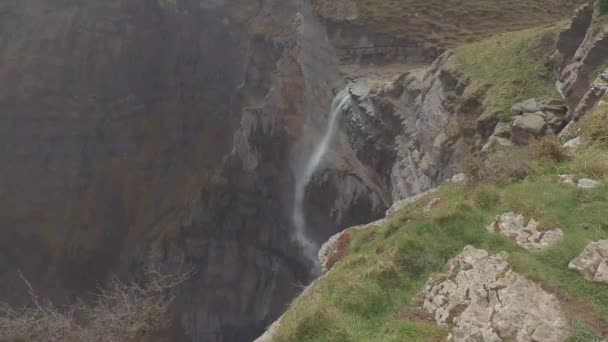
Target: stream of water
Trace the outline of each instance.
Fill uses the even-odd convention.
[[[306,163],[303,171],[296,181],[293,214],[292,218],[295,228],[294,237],[303,250],[305,256],[312,261],[315,266],[315,273],[320,273],[320,267],[317,255],[319,247],[315,242],[310,239],[307,233],[307,227],[305,213],[305,202],[306,188],[320,165],[336,133],[340,115],[352,97],[347,89],[343,89],[333,100],[328,124],[322,140],[315,148],[309,159]]]

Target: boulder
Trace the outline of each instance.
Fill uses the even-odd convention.
[[[496,255],[491,255],[485,250],[467,246],[462,253],[448,262],[449,270],[447,274],[433,276],[424,289],[424,301],[423,308],[433,315],[438,325],[449,328],[451,332],[450,339],[455,342],[476,341],[492,342],[505,341],[563,342],[570,336],[570,327],[557,299],[554,295],[548,293],[536,284],[513,271],[508,261],[508,254],[504,252]]]
[[[517,214],[512,212],[503,214],[497,217],[493,223],[487,227],[488,231],[499,233],[504,236],[513,240],[521,247],[529,250],[536,249],[542,249],[550,246],[559,241],[563,236],[563,232],[561,229],[541,230],[538,222],[532,219],[525,225],[525,219],[523,214]]]
[[[544,132],[547,124],[544,118],[540,112],[539,113],[527,114],[516,117],[513,123],[512,130],[512,140],[515,144],[522,145],[526,145],[530,139],[540,137]]]
[[[608,240],[600,240],[600,241],[589,243],[580,255],[569,263],[569,268],[582,274],[584,278],[590,281],[608,284]]]
[[[496,126],[493,137],[510,138],[513,143],[520,145],[524,145],[528,143],[531,138],[536,138],[548,134],[556,134],[560,132],[567,123],[567,117],[568,109],[564,101],[556,99],[530,99],[512,106],[511,113],[514,118],[512,125],[508,125],[504,123],[500,123]]]

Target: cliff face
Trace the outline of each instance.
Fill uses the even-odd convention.
[[[335,54],[309,9],[290,1],[240,2],[208,1],[201,2],[95,1],[80,4],[39,1],[7,2],[2,4],[0,91],[3,166],[1,177],[2,256],[1,269],[3,300],[18,304],[27,300],[27,292],[19,276],[20,269],[41,293],[57,299],[95,289],[110,273],[132,274],[148,261],[172,265],[177,258],[198,268],[196,276],[183,288],[173,333],[196,341],[242,341],[255,335],[312,276],[290,232],[293,180],[302,162],[291,151],[296,147],[305,158],[324,124],[332,98],[342,86],[335,63]],[[337,183],[344,177],[357,190],[343,198],[340,187],[316,192],[323,200],[345,202],[336,210],[320,206],[314,237],[319,243],[342,227],[370,217],[373,210],[364,183],[352,175],[332,176]],[[311,140],[299,142],[302,126],[306,121]],[[346,211],[360,202],[356,219]]]
[[[410,47],[385,47],[386,40],[364,38],[367,26],[331,21],[316,4],[297,0],[231,0],[176,1],[123,0],[75,2],[71,1],[11,0],[0,3],[0,162],[0,294],[0,300],[18,305],[29,299],[20,272],[39,293],[58,301],[93,290],[115,272],[126,278],[137,274],[147,262],[173,267],[181,262],[197,268],[197,273],[181,290],[174,311],[174,324],[165,334],[176,340],[243,341],[255,336],[284,309],[286,303],[312,278],[311,267],[293,238],[291,217],[294,183],[325,127],[332,97],[345,87],[344,72],[350,74],[357,101],[349,108],[325,161],[307,189],[306,206],[311,238],[317,245],[341,229],[380,217],[392,201],[429,188],[455,173],[458,154],[447,148],[457,140],[449,126],[450,94],[459,88],[438,65],[426,71],[424,84],[415,83],[417,73],[390,83],[413,63],[426,62],[436,51]],[[380,69],[380,76],[357,63],[397,63],[397,71]],[[381,90],[373,86],[376,82],[393,84]],[[345,5],[354,17],[360,8]]]

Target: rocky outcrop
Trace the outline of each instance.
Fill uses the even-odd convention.
[[[580,255],[569,263],[568,267],[582,274],[584,278],[590,281],[608,284],[608,240],[600,240],[600,241],[589,243]]]
[[[589,3],[580,7],[573,16],[567,28],[563,29],[560,33],[558,41],[556,45],[556,50],[550,58],[552,62],[558,77],[560,72],[573,57],[585,38],[592,22],[594,11],[593,3]]]
[[[563,231],[560,229],[551,229],[547,230],[541,228],[539,223],[531,218],[527,223],[523,214],[511,213],[506,213],[497,217],[495,221],[487,227],[488,231],[498,233],[512,240],[520,246],[526,249],[541,249],[549,247],[559,241],[563,238]]]
[[[601,69],[606,66],[608,53],[608,27],[599,10],[597,3],[583,6],[573,18],[569,27],[562,32],[557,43],[557,50],[552,58],[559,78],[558,87],[566,99],[570,107],[573,111],[585,96]],[[588,100],[584,106],[586,111],[598,102],[592,103]],[[581,116],[580,110],[577,116]]]
[[[539,99],[530,99],[513,106],[511,113],[514,118],[510,134],[510,139],[514,144],[523,145],[527,145],[532,138],[538,138],[545,135],[558,134],[566,124],[568,108],[563,101],[554,99],[547,100]],[[509,135],[508,131],[503,130],[498,134],[502,138],[508,138],[504,135]]]
[[[492,256],[486,251],[468,245],[460,255],[449,261],[449,270],[447,274],[434,276],[428,283],[424,291],[424,308],[433,315],[438,325],[450,328],[450,341],[482,341],[489,342],[508,341],[527,342],[531,341],[546,342],[563,342],[570,336],[570,329],[566,318],[556,297],[512,270],[508,262],[508,256],[505,252]]]

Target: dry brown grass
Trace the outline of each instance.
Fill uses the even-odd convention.
[[[505,184],[525,179],[532,172],[530,164],[534,159],[534,155],[528,147],[507,147],[483,157],[469,155],[466,159],[464,165],[467,175],[469,175],[472,181],[481,183],[494,184]]]
[[[597,146],[603,149],[608,149],[608,105],[602,105],[587,117],[581,124],[581,130],[583,138],[588,142]]]
[[[181,284],[192,275],[192,271],[173,274],[164,274],[156,269],[151,269],[147,273],[145,286],[137,283],[126,284],[114,278],[108,287],[99,291],[94,302],[90,304],[81,301],[65,307],[57,307],[51,302],[40,299],[24,277],[24,282],[29,287],[34,305],[20,309],[14,309],[6,305],[0,307],[0,341],[55,342],[78,342],[82,341],[101,342],[135,341],[149,333],[164,326],[166,322],[166,313],[174,297],[171,290]]]
[[[531,148],[537,158],[547,161],[551,161],[560,163],[569,160],[571,157],[567,148],[564,147],[556,135],[552,135],[538,139],[533,140],[531,144]]]

